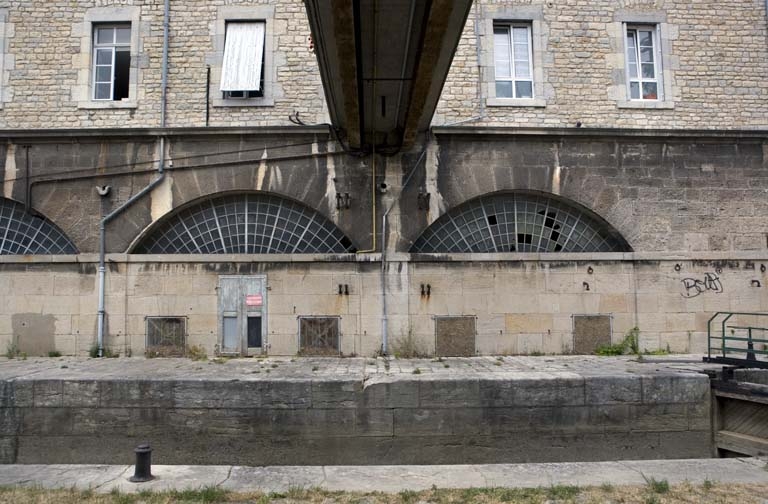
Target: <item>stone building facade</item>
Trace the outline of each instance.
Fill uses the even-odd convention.
[[[589,1],[477,0],[472,8],[429,133],[411,149],[385,155],[346,152],[324,124],[329,117],[304,7],[300,0],[172,0],[169,20],[167,94],[163,111],[164,0],[0,1],[1,70],[0,175],[3,180],[0,261],[0,348],[17,348],[31,354],[84,354],[97,343],[100,225],[103,217],[117,211],[104,225],[106,258],[104,347],[115,353],[140,355],[149,347],[200,347],[210,354],[380,353],[461,355],[589,352],[638,328],[641,349],[704,352],[707,347],[707,320],[717,311],[768,312],[768,99],[768,35],[765,3],[757,0],[683,2],[675,0]],[[221,91],[228,25],[232,23],[264,23],[262,84],[255,96],[231,96]],[[120,51],[130,53],[123,100],[96,100],[98,54],[110,52],[115,73]],[[634,79],[629,68],[629,34],[646,43],[646,77]],[[507,64],[531,70],[503,80],[504,35],[520,52]],[[124,43],[99,41],[101,29],[124,29]],[[518,96],[505,96],[508,83],[521,86]],[[631,98],[635,80],[645,99]]]

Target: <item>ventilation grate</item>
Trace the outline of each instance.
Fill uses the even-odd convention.
[[[187,317],[146,317],[146,352],[147,356],[158,357],[184,357],[186,348],[187,322]]]
[[[340,332],[339,323],[340,319],[337,317],[299,317],[299,324],[300,354],[305,355],[313,355],[336,356],[340,355]]]

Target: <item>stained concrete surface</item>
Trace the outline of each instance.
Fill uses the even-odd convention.
[[[503,487],[518,488],[548,487],[552,485],[598,486],[602,484],[621,485],[644,485],[652,478],[675,484],[686,482],[700,484],[706,481],[723,483],[768,484],[767,460],[743,458],[725,459],[661,460],[578,463],[417,466],[291,466],[269,467],[221,466],[153,466],[154,481],[139,484],[128,482],[134,468],[128,465],[6,465],[0,473],[0,485],[90,489],[105,493],[118,489],[122,492],[131,493],[146,490],[154,491],[190,489],[214,486],[237,492],[284,492],[292,488],[308,488],[317,487],[332,491],[393,492],[428,489],[434,485],[439,488]]]
[[[643,362],[624,357],[567,356],[427,359],[236,359],[220,363],[172,359],[35,359],[0,362],[0,464],[129,464],[135,445],[147,441],[156,449],[153,458],[157,464],[265,466],[289,465],[484,464],[699,458],[712,456],[709,380],[699,359],[677,357]]]

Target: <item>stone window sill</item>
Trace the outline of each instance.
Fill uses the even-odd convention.
[[[634,100],[630,101],[620,100],[617,103],[617,108],[622,109],[674,109],[674,102],[670,101],[638,101]]]
[[[98,101],[95,100],[91,101],[78,102],[78,109],[135,109],[139,107],[136,100],[108,101],[110,100]]]
[[[494,98],[486,98],[486,105],[492,107],[537,107],[542,108],[546,107],[546,100],[542,98],[525,99],[503,98]]]
[[[212,100],[212,106],[215,107],[273,107],[274,105],[274,99],[271,97],[263,97],[261,98],[239,99],[220,99],[216,98]]]

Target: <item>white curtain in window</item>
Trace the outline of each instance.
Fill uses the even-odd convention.
[[[260,89],[265,33],[265,22],[233,22],[226,25],[226,37],[220,91],[256,91]]]

